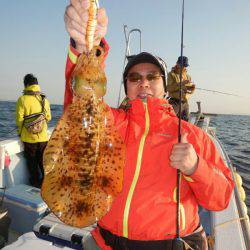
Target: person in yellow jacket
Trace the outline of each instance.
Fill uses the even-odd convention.
[[[51,120],[51,114],[49,101],[45,97],[42,93],[36,77],[32,74],[27,74],[24,78],[24,88],[23,95],[19,97],[16,106],[16,123],[18,127],[18,135],[19,135],[24,147],[24,154],[27,161],[27,165],[30,176],[29,180],[31,185],[36,187],[40,187],[43,179],[44,174],[43,165],[43,153],[48,141],[47,126],[47,122]]]
[[[180,76],[181,64],[182,58],[183,58],[183,62],[182,81],[182,103],[181,118],[184,120],[188,121],[189,119],[189,107],[188,100],[191,94],[193,94],[193,93],[195,89],[195,85],[192,81],[190,75],[187,74],[187,67],[189,66],[187,57],[183,56],[178,58],[176,65],[172,68],[171,72],[168,73],[167,86],[168,95],[170,99],[169,98],[169,103],[172,105],[177,116],[179,116],[179,105],[180,103],[179,98],[179,94],[180,86],[179,88],[180,80]]]

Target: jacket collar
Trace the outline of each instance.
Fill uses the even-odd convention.
[[[147,104],[149,112],[151,116],[155,116],[164,113],[169,114],[167,115],[172,116],[176,117],[176,116],[172,107],[168,102],[166,99],[162,98],[162,99],[151,97],[147,97],[147,99],[143,100],[142,100],[138,98],[132,101],[127,102],[131,105],[129,109],[128,107],[128,111],[130,112],[134,115],[144,115],[145,113],[145,104]]]
[[[29,86],[24,89],[24,92],[28,91],[37,92],[41,92],[40,86],[37,84],[33,84],[35,85],[31,85]]]

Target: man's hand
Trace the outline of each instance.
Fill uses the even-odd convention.
[[[170,164],[173,168],[180,169],[183,174],[188,175],[192,175],[195,171],[197,169],[198,163],[198,157],[194,148],[193,149],[193,145],[188,142],[187,139],[188,134],[184,134],[182,137],[181,143],[178,143],[174,145],[170,156]]]
[[[195,84],[193,84],[189,86],[186,86],[187,90],[191,91],[195,90]]]
[[[195,84],[193,84],[189,86],[186,86],[186,93],[191,94],[194,92],[195,88]]]
[[[76,43],[76,50],[81,53],[86,51],[86,41],[85,39],[86,35],[86,31],[88,16],[89,0],[71,0],[69,5],[66,8],[64,18],[66,30],[67,30],[70,36]],[[97,16],[97,24],[94,37],[94,46],[98,46],[101,40],[105,35],[107,31],[108,19],[106,12],[104,8],[99,8]]]
[[[184,80],[181,82],[185,85],[189,84],[191,82],[188,80]]]

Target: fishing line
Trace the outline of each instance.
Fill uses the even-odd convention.
[[[202,88],[195,88],[198,90],[210,92],[221,94],[233,96],[243,98],[250,99],[249,97],[246,97],[230,93],[223,92],[215,90],[206,89]]]

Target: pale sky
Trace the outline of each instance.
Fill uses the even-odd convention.
[[[190,66],[188,70],[197,87],[240,95],[242,98],[211,93],[197,90],[190,100],[191,110],[196,111],[196,101],[201,101],[203,111],[217,113],[250,114],[250,82],[249,78],[250,60],[250,0],[244,0],[212,0],[208,1],[186,0],[185,4],[184,47],[184,55],[189,57]],[[42,90],[48,97],[52,104],[62,104],[64,92],[64,71],[69,39],[64,26],[63,16],[68,0],[0,0],[0,24],[1,36],[0,43],[1,51],[0,74],[0,100],[16,100],[23,90],[23,76],[27,73],[32,73],[36,75],[40,83]],[[106,72],[108,80],[108,92],[105,99],[112,106],[116,107],[125,53],[125,40],[123,32],[123,25],[127,24],[129,28],[140,28],[142,32],[142,50],[157,54],[167,62],[168,70],[174,65],[180,53],[181,15],[181,0],[100,0],[100,5],[106,8],[109,19],[109,26],[106,38],[111,48],[106,63]],[[138,36],[133,36],[131,42],[132,52],[139,53],[139,46]]]

